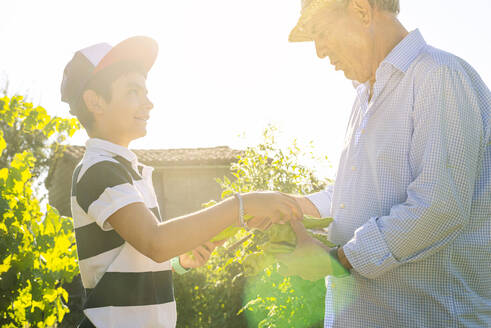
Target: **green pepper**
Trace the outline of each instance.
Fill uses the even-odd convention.
[[[295,243],[296,237],[294,232],[289,224],[273,224],[268,231],[271,240],[275,242],[278,241],[287,241]],[[333,220],[332,218],[316,218],[312,216],[308,215],[304,215],[303,218],[302,223],[306,229],[322,229],[328,227]],[[211,239],[212,242],[228,239],[235,235],[239,231],[243,228],[233,226],[235,227],[229,227],[220,232],[220,233]],[[245,222],[253,218],[253,217],[249,215],[244,216]]]
[[[324,234],[308,232],[310,236],[317,239],[318,240],[328,247],[332,248],[337,246],[337,245],[328,240],[327,236],[324,235]]]
[[[302,222],[305,228],[308,229],[321,229],[326,228],[332,223],[333,219],[334,218],[316,218],[312,216],[308,215],[304,215],[303,218]]]
[[[259,247],[263,250],[260,252],[249,254],[243,262],[244,272],[245,276],[250,276],[258,274],[264,270],[264,268],[276,262],[276,255],[281,254],[287,254],[293,252],[296,246],[296,235],[290,224],[273,224],[266,233],[269,240]],[[332,218],[316,218],[305,214],[302,223],[306,229],[323,229],[328,227],[333,220]],[[308,231],[309,235],[318,240],[328,247],[335,247],[336,245],[329,241],[325,235]]]

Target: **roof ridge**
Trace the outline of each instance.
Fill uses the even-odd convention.
[[[155,165],[164,164],[186,163],[193,164],[204,164],[222,164],[229,163],[235,160],[240,153],[244,152],[241,150],[233,149],[228,146],[215,146],[213,147],[187,148],[150,149],[131,149],[142,163],[151,163]],[[85,146],[77,145],[67,145],[64,151],[64,155],[75,160],[80,160],[85,152]]]

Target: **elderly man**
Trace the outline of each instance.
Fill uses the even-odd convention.
[[[328,57],[337,70],[342,70],[347,78],[354,81],[356,97],[346,133],[346,142],[340,161],[335,185],[322,192],[305,197],[295,196],[304,213],[325,217],[332,216],[334,221],[329,229],[329,236],[340,248],[327,249],[308,236],[299,224],[292,223],[299,239],[294,253],[282,258],[284,274],[297,275],[313,280],[326,276],[327,289],[325,327],[491,327],[491,147],[490,132],[491,93],[472,67],[460,58],[427,45],[419,31],[408,32],[398,20],[399,0],[303,0],[301,18],[289,37],[291,42],[314,41],[319,58]],[[333,263],[340,263],[347,269],[344,273],[333,269]]]

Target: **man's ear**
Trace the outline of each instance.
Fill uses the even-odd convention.
[[[368,0],[351,0],[348,6],[349,6],[349,10],[353,12],[355,15],[364,25],[368,25],[371,24],[373,17],[373,11],[372,13],[373,8]]]
[[[89,112],[90,112],[94,114],[102,114],[104,111],[104,101],[101,96],[97,94],[94,90],[88,89],[84,91],[83,95],[83,99]]]

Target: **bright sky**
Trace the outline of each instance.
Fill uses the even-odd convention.
[[[131,148],[171,148],[227,145],[237,148],[256,144],[261,138],[261,132],[268,123],[276,124],[283,133],[285,143],[295,137],[303,144],[313,140],[318,154],[327,154],[336,168],[342,148],[345,128],[355,94],[351,84],[341,72],[335,72],[327,59],[318,60],[312,43],[290,44],[286,40],[299,15],[300,0],[225,0],[133,1],[14,0],[2,2],[2,18],[0,22],[0,79],[9,78],[11,91],[29,95],[32,101],[45,107],[51,115],[68,116],[68,106],[60,101],[59,87],[64,67],[75,51],[98,42],[107,42],[113,45],[130,36],[147,35],[157,40],[160,47],[159,57],[147,80],[149,95],[155,105],[146,137],[131,144]],[[456,54],[474,66],[487,84],[491,86],[491,0],[401,0],[400,19],[409,30],[419,28],[429,44]],[[86,133],[77,133],[72,142],[76,144],[84,144]],[[245,131],[245,138],[237,137]]]

